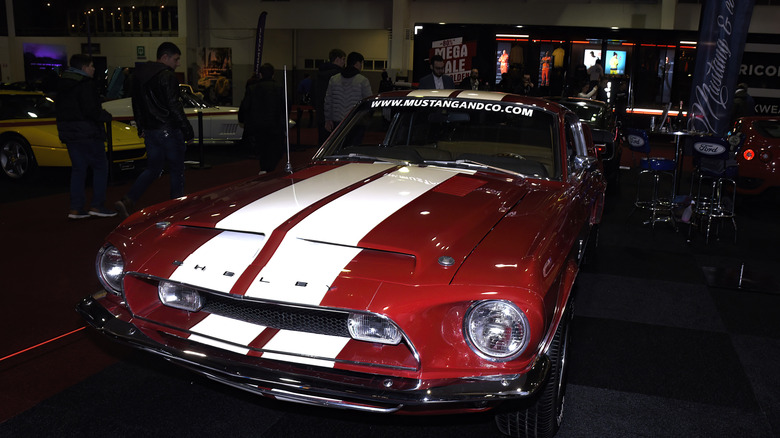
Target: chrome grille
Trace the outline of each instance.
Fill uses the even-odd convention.
[[[209,294],[205,295],[206,303],[202,310],[209,313],[268,327],[273,328],[345,337],[350,337],[347,325],[348,316],[347,312],[302,308],[276,304],[264,303],[242,300],[216,295]]]

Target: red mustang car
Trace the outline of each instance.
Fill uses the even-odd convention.
[[[774,117],[760,117],[745,117],[738,119],[729,135],[729,139],[732,144],[741,144],[737,155],[738,171],[737,190],[742,193],[749,194],[759,194],[772,187],[780,187],[780,118]]]
[[[589,128],[567,109],[552,102],[499,93],[454,90],[390,92],[361,102],[334,132],[307,167],[281,177],[257,177],[171,201],[135,213],[110,234],[96,259],[97,272],[105,289],[79,302],[77,309],[95,328],[132,346],[154,353],[226,384],[282,400],[375,412],[448,413],[482,411],[504,404],[496,416],[499,429],[512,436],[553,436],[560,425],[565,391],[565,369],[573,284],[592,229],[600,222],[606,184],[593,150]]]

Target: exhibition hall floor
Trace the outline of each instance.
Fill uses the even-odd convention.
[[[639,211],[629,217],[634,187],[630,171],[623,170],[620,187],[609,192],[597,250],[589,255],[578,276],[564,423],[557,437],[647,437],[780,436],[780,277],[779,234],[780,204],[776,196],[742,197],[737,202],[737,244],[729,224],[708,245],[697,229],[689,244],[685,224],[677,232],[666,224],[658,224],[653,234]],[[182,436],[285,437],[499,437],[490,414],[420,417],[367,414],[274,401],[217,384],[150,355],[114,344],[86,326],[73,308],[81,298],[100,289],[92,266],[98,247],[120,218],[67,220],[67,171],[48,169],[33,184],[0,183],[0,228],[3,232],[0,277],[0,437]],[[259,165],[234,146],[207,148],[209,169],[189,168],[186,175],[189,193],[255,175]],[[143,206],[164,200],[168,189],[165,175],[141,198]],[[109,201],[118,200],[129,188],[132,178],[121,174],[109,188]],[[314,148],[296,150],[293,162],[299,164],[314,152]]]

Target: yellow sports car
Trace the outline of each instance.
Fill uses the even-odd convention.
[[[56,123],[54,103],[53,99],[39,92],[0,90],[0,166],[5,176],[14,179],[23,178],[32,174],[37,167],[70,167],[71,163],[66,147],[59,139]],[[111,156],[112,162],[129,162],[145,158],[145,147],[142,139],[138,137],[136,128],[120,122],[111,121],[112,152]]]

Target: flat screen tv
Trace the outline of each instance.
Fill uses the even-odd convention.
[[[584,51],[583,62],[584,66],[585,64],[586,69],[594,65],[597,59],[602,59],[602,51],[599,49],[595,49],[589,48]],[[602,61],[602,67],[604,64]]]
[[[606,75],[624,75],[626,66],[626,51],[616,50],[607,50],[606,54],[607,54],[603,67],[604,67]]]

